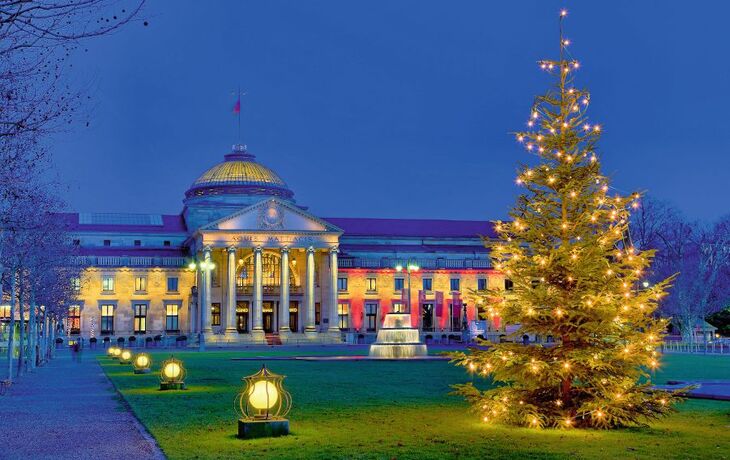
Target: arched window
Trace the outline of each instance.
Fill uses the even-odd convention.
[[[281,260],[279,256],[272,253],[264,252],[262,255],[262,282],[263,286],[280,286],[281,276],[280,266]],[[255,268],[254,265],[255,257],[252,255],[245,259],[243,264],[239,268],[236,280],[237,287],[251,287],[253,284],[254,272]],[[293,270],[289,270],[289,280],[290,286],[295,285],[295,280]]]

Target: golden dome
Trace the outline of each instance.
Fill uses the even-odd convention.
[[[286,184],[278,175],[268,168],[256,162],[255,156],[247,151],[243,145],[235,145],[233,152],[225,155],[225,160],[204,172],[191,186],[186,193],[186,197],[218,195],[225,194],[267,196],[277,196],[287,198],[292,198],[293,194]]]
[[[204,173],[194,182],[193,186],[238,185],[273,185],[286,187],[286,185],[278,175],[266,167],[248,159],[240,160],[226,161],[211,168]]]

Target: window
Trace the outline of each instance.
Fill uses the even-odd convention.
[[[425,291],[432,291],[433,284],[433,280],[430,278],[423,278],[422,283],[422,289]]]
[[[513,283],[513,281],[509,279],[505,279],[504,282],[504,286],[505,290],[510,291],[512,291],[514,286]]]
[[[111,246],[111,240],[103,240],[103,246]]]
[[[340,277],[342,278],[338,278],[337,283],[338,291],[345,292],[348,290],[348,279],[344,277]]]
[[[477,281],[478,285],[477,289],[480,290],[487,290],[487,279],[485,278],[479,278]]]
[[[135,292],[146,292],[147,290],[147,277],[145,276],[138,276],[136,277],[135,278]]]
[[[80,246],[81,242],[80,239],[74,239],[73,242],[73,246]]]
[[[167,247],[171,246],[171,242],[168,240],[164,240],[163,242],[163,246]]]
[[[366,330],[370,332],[376,331],[377,318],[378,312],[378,303],[365,303],[366,321]]]
[[[211,306],[211,325],[214,326],[220,326],[221,322],[221,304],[219,303],[212,303]]]
[[[179,284],[179,282],[178,277],[168,277],[167,280],[167,292],[174,293],[178,292]]]
[[[366,290],[369,292],[376,292],[377,290],[377,279],[373,277],[370,277],[366,278]]]
[[[71,280],[71,287],[74,292],[79,292],[80,290],[80,278],[78,277],[72,277]]]
[[[166,310],[166,314],[165,327],[167,332],[179,332],[179,304],[166,304],[165,308]]]
[[[406,312],[405,307],[403,302],[399,301],[395,301],[392,305],[393,309],[393,313],[404,313]]]
[[[81,309],[79,305],[73,305],[69,307],[68,316],[68,325],[70,334],[75,335],[80,334],[81,324],[81,316],[80,311]]]
[[[320,325],[321,317],[321,306],[319,302],[318,302],[316,303],[315,304],[315,325]]]
[[[460,291],[460,279],[456,278],[452,278],[451,280],[450,278],[450,290],[453,291]]]
[[[141,240],[134,240],[134,246],[138,247],[141,246]]]
[[[338,303],[338,309],[339,327],[341,330],[345,330],[349,328],[349,303]]]
[[[394,290],[397,291],[402,291],[404,288],[404,278],[395,278],[394,281]]]
[[[114,310],[115,306],[112,304],[101,304],[101,334],[114,334]]]
[[[133,304],[134,314],[134,334],[142,334],[146,333],[146,320],[148,304]]]
[[[113,275],[103,275],[102,278],[102,291],[107,292],[113,292],[115,287],[115,280]]]

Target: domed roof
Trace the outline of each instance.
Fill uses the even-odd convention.
[[[232,194],[253,195],[268,195],[291,198],[293,193],[279,176],[270,169],[256,162],[255,156],[247,151],[243,145],[235,145],[232,153],[225,155],[223,162],[216,165],[206,171],[197,179],[193,183],[186,193],[187,197],[206,195]]]

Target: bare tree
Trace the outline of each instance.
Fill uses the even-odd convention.
[[[661,313],[671,317],[685,340],[694,341],[696,326],[704,324],[705,317],[727,305],[730,294],[730,281],[727,267],[730,262],[730,216],[713,225],[687,221],[674,207],[658,201],[649,199],[642,204],[642,208],[635,214],[632,235],[635,244],[643,249],[657,249],[653,272],[649,274],[650,280],[663,279],[673,274],[678,273],[669,296],[662,302]]]

